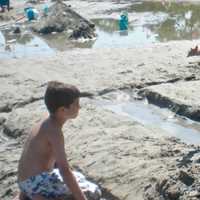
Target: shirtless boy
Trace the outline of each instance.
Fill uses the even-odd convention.
[[[77,117],[80,108],[79,103],[80,91],[74,86],[54,81],[48,83],[48,86],[44,98],[46,106],[49,112],[49,116],[33,127],[31,132],[26,142],[19,162],[18,171],[18,182],[21,193],[20,196],[21,200],[25,196],[29,197],[32,200],[39,200],[56,199],[66,195],[70,192],[76,200],[87,200],[85,195],[81,190],[71,170],[68,162],[66,158],[62,128],[66,121]],[[63,181],[61,181],[55,172],[54,168],[55,164],[58,168],[63,179]]]

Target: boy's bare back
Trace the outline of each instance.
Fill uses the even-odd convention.
[[[79,103],[80,91],[74,86],[54,81],[49,83],[44,97],[45,103],[49,112],[49,116],[33,128],[25,144],[24,149],[19,162],[18,173],[18,182],[20,190],[32,200],[38,200],[42,198],[49,199],[68,194],[68,189],[77,200],[87,200],[72,172],[66,156],[64,145],[64,139],[62,129],[67,120],[77,118],[80,107]],[[60,180],[53,169],[56,163],[63,180]]]
[[[62,140],[59,142],[64,144],[63,136],[61,131],[48,117],[41,122],[36,125],[32,130],[25,144],[23,152],[19,163],[18,176],[18,181],[22,181],[32,176],[34,176],[41,173],[42,172],[46,171],[50,171],[54,168],[55,162],[55,157],[53,153],[56,149],[56,143],[52,144],[52,140],[53,142],[55,135],[57,138],[57,140]],[[64,148],[64,145],[61,147]]]

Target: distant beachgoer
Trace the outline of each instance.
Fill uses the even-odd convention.
[[[120,31],[123,31],[128,30],[128,22],[129,24],[128,19],[128,13],[125,11],[121,14],[119,22],[119,27]]]
[[[194,56],[199,56],[200,55],[200,51],[197,44],[195,47],[196,48],[191,48],[189,52],[188,53],[187,57]]]
[[[87,200],[87,199],[84,193],[81,189],[71,169],[66,157],[65,151],[64,138],[62,128],[66,121],[77,117],[80,107],[79,103],[80,91],[74,86],[55,81],[49,82],[45,93],[44,100],[49,113],[49,115],[39,123],[34,126],[27,139],[18,166],[18,184],[21,192],[20,195],[20,199],[24,199],[25,196],[32,200],[37,200],[56,199],[67,195],[72,194],[75,200]],[[63,182],[55,172],[55,163],[63,180]]]
[[[1,13],[2,11],[3,13],[5,11],[5,7],[7,7],[8,12],[10,9],[10,0],[0,0]]]

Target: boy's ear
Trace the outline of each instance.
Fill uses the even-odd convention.
[[[66,107],[62,106],[58,108],[58,112],[62,112],[65,111]]]

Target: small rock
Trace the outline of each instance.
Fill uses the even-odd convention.
[[[72,34],[71,34],[69,38],[72,39],[76,39],[76,40],[80,38],[89,39],[91,39],[97,35],[94,32],[94,27],[93,29],[92,25],[89,25],[85,23],[81,23],[79,27],[75,29],[74,30]]]
[[[3,123],[7,120],[3,117],[0,117],[0,125],[5,124]]]
[[[195,179],[190,175],[186,172],[181,170],[178,178],[179,178],[180,181],[184,183],[184,184],[188,186],[192,185]]]
[[[18,34],[21,33],[21,29],[18,27],[16,27],[13,32],[14,34]]]
[[[144,64],[146,63],[141,63],[136,66],[140,67],[146,65]]]

